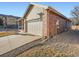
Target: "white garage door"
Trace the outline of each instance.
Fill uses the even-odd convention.
[[[39,21],[35,22],[28,22],[27,25],[27,30],[28,28],[27,32],[31,34],[38,35],[42,36],[42,21]]]

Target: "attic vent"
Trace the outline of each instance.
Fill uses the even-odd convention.
[[[37,14],[40,16],[40,20],[42,20],[44,13],[42,13],[42,12]]]

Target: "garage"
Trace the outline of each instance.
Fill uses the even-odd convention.
[[[43,34],[43,33],[42,30],[43,32],[43,27],[42,26],[43,22],[41,21],[37,21],[39,20],[35,21],[31,20],[33,21],[28,21],[27,24],[27,31],[29,34],[38,35],[42,36]]]

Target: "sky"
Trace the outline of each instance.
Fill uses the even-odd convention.
[[[29,4],[29,2],[0,2],[0,14],[12,15],[22,17]],[[45,5],[50,6],[55,9],[59,12],[63,14],[65,16],[69,18],[71,17],[71,11],[73,10],[74,6],[79,6],[79,2],[33,2],[35,3]]]

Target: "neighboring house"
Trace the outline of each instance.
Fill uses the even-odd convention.
[[[79,32],[79,25],[72,25],[71,28],[73,30],[78,30]]]
[[[17,28],[18,30],[18,26],[17,21],[20,17],[13,16],[9,15],[6,15],[0,14],[0,24],[3,25],[4,28],[8,28],[13,29]]]
[[[39,35],[45,37],[50,37],[55,35],[64,31],[69,30],[71,21],[63,15],[62,14],[58,12],[54,9],[48,6],[46,6],[35,4],[32,3],[31,5],[30,3],[26,11],[25,10],[25,15],[24,13],[23,18],[19,19],[19,25],[20,29],[18,30],[29,33],[30,34]]]

